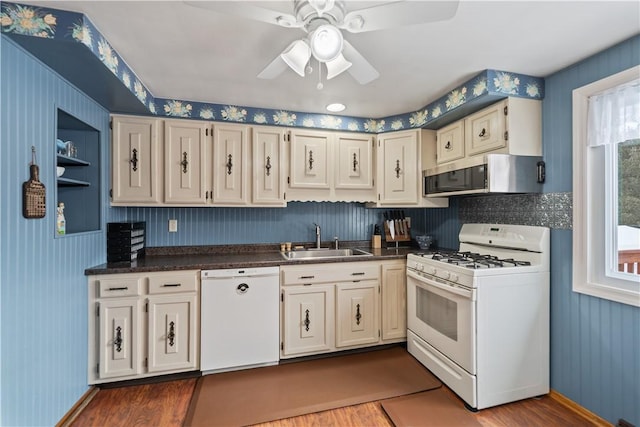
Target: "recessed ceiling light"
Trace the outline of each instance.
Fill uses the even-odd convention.
[[[344,110],[345,110],[346,106],[344,104],[338,103],[333,103],[326,106],[326,109],[331,112],[340,112]]]

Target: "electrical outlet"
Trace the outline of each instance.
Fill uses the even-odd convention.
[[[168,231],[171,232],[177,232],[178,230],[178,223],[177,219],[170,219],[169,222],[168,227]]]

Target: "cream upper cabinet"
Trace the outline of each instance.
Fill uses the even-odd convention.
[[[206,203],[205,174],[207,161],[206,152],[207,135],[210,124],[203,122],[184,120],[165,120],[164,125],[165,155],[164,169],[165,179],[165,203],[196,204],[202,204]]]
[[[402,340],[406,339],[407,326],[406,321],[406,261],[402,260],[396,260],[394,261],[387,261],[382,263],[381,284],[381,328],[383,341],[396,340]]]
[[[461,120],[443,128],[437,131],[436,142],[437,154],[437,163],[443,163],[459,159],[464,157],[465,153],[464,126],[464,121]]]
[[[335,189],[368,189],[373,188],[373,149],[374,137],[369,135],[355,134],[337,134],[336,139],[337,168]]]
[[[292,129],[290,132],[290,166],[289,187],[293,188],[312,189],[323,189],[330,190],[332,183],[332,175],[333,171],[331,159],[331,150],[333,134],[327,132],[299,129]]]
[[[505,132],[506,132],[505,120],[507,111],[505,102],[500,102],[471,115],[464,119],[465,127],[465,141],[467,146],[468,154],[473,155],[502,148],[507,144]]]
[[[420,159],[419,130],[388,133],[378,137],[377,159],[378,191],[380,204],[417,204],[419,198],[420,168]]]
[[[252,167],[253,178],[252,183],[252,203],[258,205],[284,206],[286,202],[284,198],[285,190],[284,176],[285,172],[285,131],[279,128],[263,127],[254,127],[252,137],[252,156],[253,160]]]
[[[211,184],[211,199],[213,204],[222,205],[245,205],[249,203],[249,184],[250,180],[249,169],[249,140],[250,134],[248,126],[222,123],[213,125],[213,135],[212,166],[208,169],[212,171],[213,178]]]
[[[157,119],[131,116],[121,116],[113,115],[112,120],[112,205],[143,204],[156,204],[162,202],[162,167],[161,163],[163,147],[161,141],[162,132],[161,121]]]

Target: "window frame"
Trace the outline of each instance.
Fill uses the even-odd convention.
[[[640,65],[629,69],[573,90],[573,242],[573,291],[634,306],[640,307],[640,273],[632,276],[617,272],[617,265],[605,250],[607,246],[617,248],[617,232],[606,231],[613,220],[617,225],[617,197],[613,197],[612,191],[617,189],[617,176],[614,183],[611,182],[612,174],[606,174],[607,162],[615,166],[617,172],[617,146],[598,147],[594,150],[603,150],[601,155],[592,155],[594,148],[587,145],[588,112],[589,97],[636,79],[640,76]],[[607,193],[606,188],[614,189]]]

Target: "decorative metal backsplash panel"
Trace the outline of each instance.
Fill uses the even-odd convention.
[[[493,195],[469,197],[459,200],[459,219],[461,223],[493,223],[516,224],[538,226],[544,226],[554,229],[572,229],[572,193],[567,191],[562,193],[524,194],[508,195]]]

